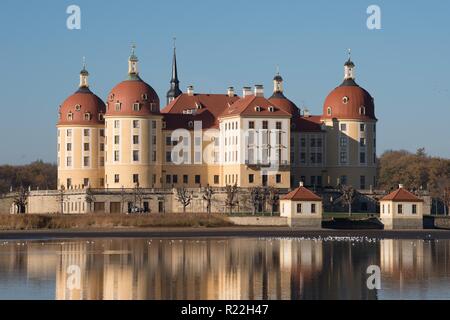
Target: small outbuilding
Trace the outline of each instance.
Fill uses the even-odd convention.
[[[398,190],[391,193],[380,200],[380,216],[386,230],[401,229],[423,229],[423,200],[418,197],[404,188],[401,184]]]
[[[281,217],[287,217],[289,226],[294,227],[302,227],[321,228],[322,224],[322,210],[323,212],[322,198],[317,195],[305,187],[300,182],[300,187],[287,194],[287,195],[281,198],[280,205]]]

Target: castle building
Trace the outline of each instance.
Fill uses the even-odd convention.
[[[232,86],[224,93],[206,94],[196,93],[192,85],[184,92],[180,91],[176,51],[174,47],[170,88],[166,96],[166,106],[160,109],[160,99],[154,89],[141,78],[134,45],[128,61],[128,77],[114,87],[104,102],[89,90],[87,68],[81,71],[79,89],[61,105],[58,126],[58,186],[65,189],[86,188],[110,189],[199,187],[204,186],[222,187],[235,184],[243,189],[265,185],[287,190],[303,181],[305,186],[323,187],[347,184],[361,190],[376,186],[376,120],[373,97],[355,82],[355,65],[349,58],[345,65],[345,80],[326,97],[322,115],[310,115],[307,110],[301,110],[285,96],[283,79],[279,73],[273,79],[273,92],[266,98],[263,86],[245,87],[239,97]]]

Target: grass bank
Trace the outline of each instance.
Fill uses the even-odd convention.
[[[87,215],[0,215],[0,231],[15,230],[54,230],[77,229],[94,229],[117,228],[140,228],[163,227],[225,227],[234,225],[225,217],[220,215],[194,214],[162,214],[140,215],[98,214],[91,214]]]

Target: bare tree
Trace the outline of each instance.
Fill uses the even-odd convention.
[[[191,203],[193,196],[192,192],[189,192],[186,188],[182,187],[177,189],[177,197],[176,195],[177,201],[181,203],[183,207],[183,211],[184,215],[186,213],[186,209]]]
[[[122,185],[121,189],[120,194],[121,203],[120,201],[121,205],[121,212],[119,213],[123,213],[124,211],[124,205],[127,199],[127,194],[125,189]]]
[[[356,198],[357,193],[355,189],[351,186],[341,185],[340,188],[340,190],[342,194],[342,200],[344,204],[348,206],[349,214],[350,217],[352,214],[352,205],[354,201]]]
[[[209,183],[205,189],[204,188],[203,194],[203,198],[206,202],[207,206],[207,212],[210,216],[211,212],[211,209],[212,197],[214,193],[214,190],[210,187]]]
[[[268,190],[268,195],[267,200],[271,210],[271,216],[275,215],[274,214],[274,209],[279,200],[279,194],[277,189],[273,187],[270,187]]]
[[[140,183],[136,183],[134,189],[133,188],[134,200],[134,206],[138,208],[140,211],[142,208],[142,203],[144,195],[144,193],[142,189],[139,184]]]
[[[254,187],[253,189],[252,187],[250,194],[250,198],[252,210],[252,214],[255,216],[259,206],[259,202],[261,190],[259,187]]]
[[[226,207],[229,209],[229,213],[231,216],[233,212],[233,208],[237,205],[238,201],[237,196],[238,191],[237,184],[232,185],[234,186],[228,185],[226,187],[226,196],[225,203]]]
[[[92,205],[95,201],[95,197],[93,193],[91,188],[89,186],[86,190],[85,200],[88,205],[89,211],[89,213],[91,213],[93,212],[92,207]]]
[[[60,213],[61,215],[64,214],[64,209],[65,191],[65,186],[63,185],[61,185],[61,187],[59,191],[58,192],[58,201],[60,205]]]
[[[28,203],[28,201],[29,191],[25,188],[22,185],[17,192],[14,198],[13,202],[16,207],[19,214],[23,214],[26,213],[26,207]]]

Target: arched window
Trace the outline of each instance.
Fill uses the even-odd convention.
[[[328,107],[327,110],[327,115],[330,115],[331,117],[332,113],[332,107]]]
[[[84,120],[89,121],[91,120],[91,114],[89,113],[85,113],[84,116]]]
[[[360,116],[361,115],[365,115],[366,113],[366,108],[363,106],[362,105],[359,109]]]
[[[349,100],[349,97],[345,96],[342,98],[343,105],[344,104],[348,104]]]
[[[73,113],[71,112],[67,114],[67,118],[69,121],[73,120]]]

